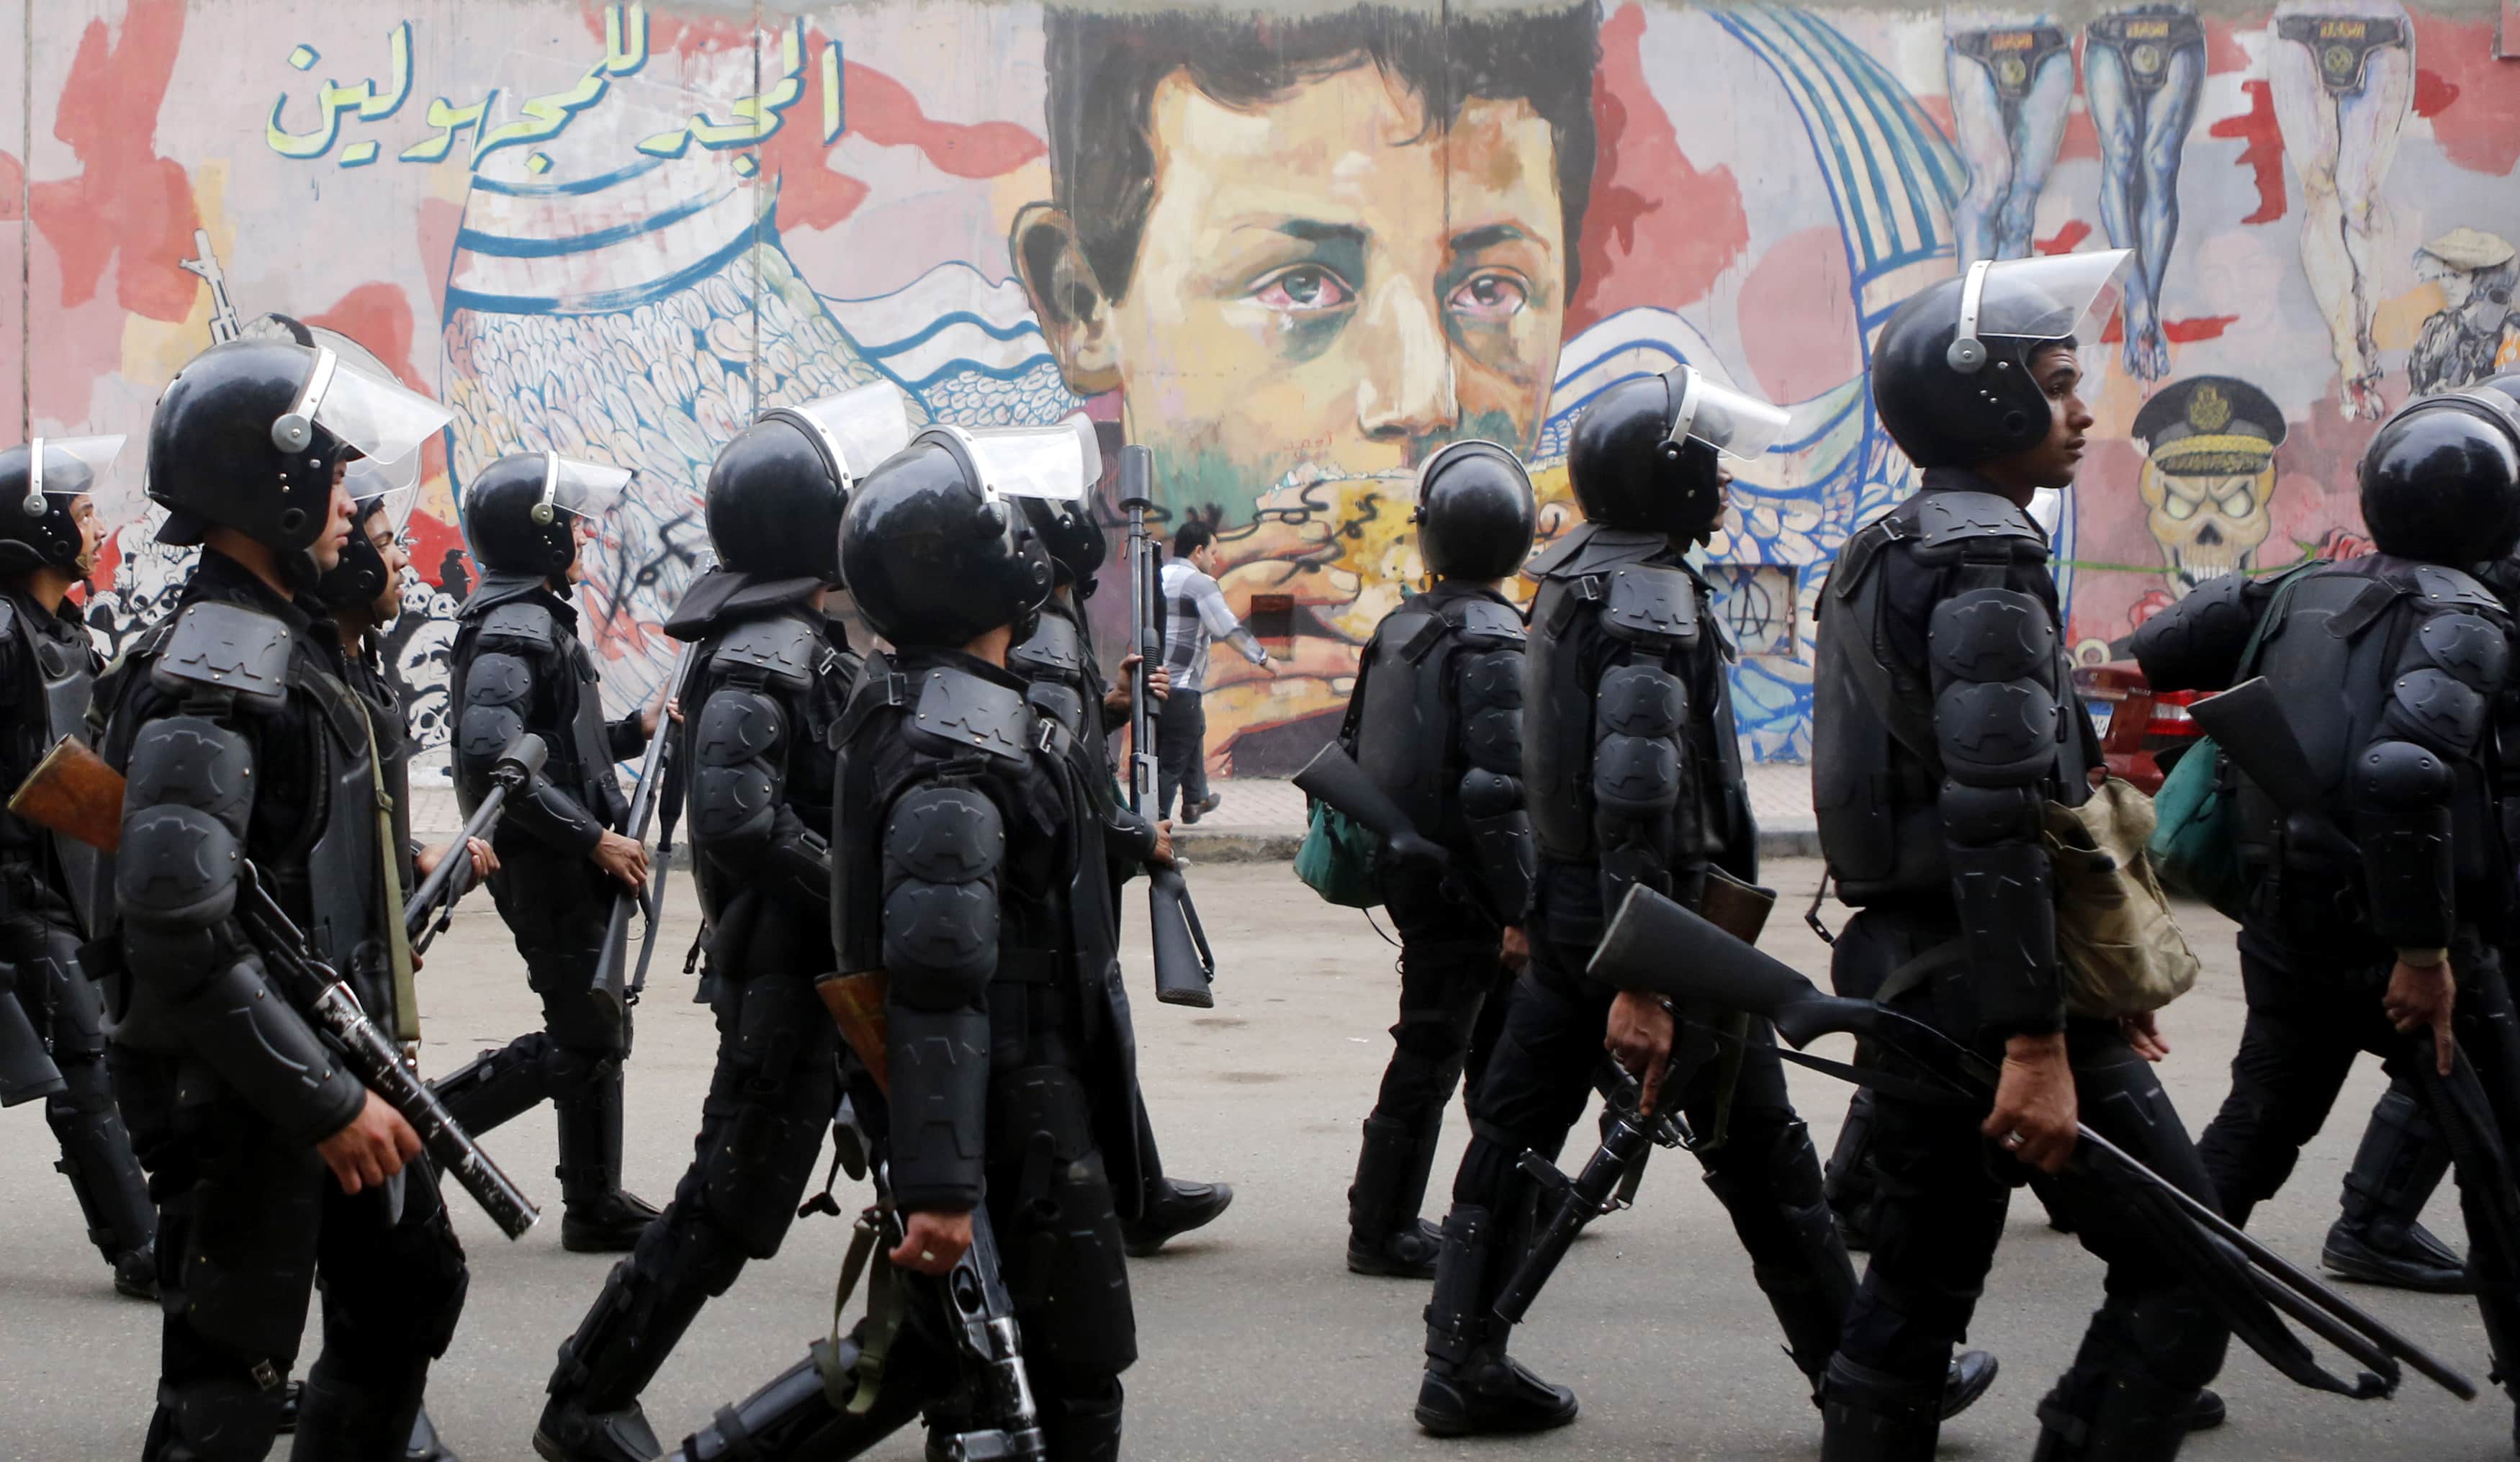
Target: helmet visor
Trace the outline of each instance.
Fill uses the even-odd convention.
[[[1665,376],[1667,385],[1676,391],[1678,405],[1669,436],[1670,441],[1698,440],[1723,454],[1738,458],[1753,458],[1768,452],[1782,436],[1791,420],[1788,411],[1718,383],[1698,370],[1683,367]]]
[[[1962,295],[1960,335],[2001,336],[2035,340],[2059,340],[2072,336],[2087,345],[2094,342],[2120,303],[2120,279],[2133,253],[2126,248],[2010,260],[1973,266]]]
[[[554,508],[590,519],[604,518],[619,507],[636,471],[547,453],[543,497],[532,513],[537,521],[548,522]]]
[[[344,476],[343,489],[353,504],[353,521],[355,525],[366,525],[372,511],[381,511],[393,534],[398,537],[406,530],[418,497],[417,485],[398,482],[397,475],[363,459],[351,465]]]
[[[890,382],[876,382],[799,405],[781,408],[767,415],[787,414],[802,421],[824,443],[849,484],[865,476],[874,466],[901,450],[912,439],[905,396]]]
[[[109,533],[141,518],[150,507],[139,483],[122,480],[112,471],[127,438],[120,434],[56,438],[42,437],[30,442],[28,490],[24,506],[31,516],[47,511],[43,497],[59,500],[87,496],[96,514]]]
[[[1065,501],[1083,501],[1102,476],[1099,446],[1091,422],[1080,416],[1054,426],[981,429],[930,428],[954,434],[979,475],[982,491],[1001,497],[1032,497]]]
[[[452,420],[451,410],[395,382],[344,362],[329,348],[315,350],[315,363],[290,413],[273,424],[273,440],[284,451],[301,450],[311,438],[310,424],[320,426],[372,461],[386,465],[401,460]]]

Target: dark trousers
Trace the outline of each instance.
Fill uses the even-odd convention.
[[[109,1073],[101,992],[78,961],[78,936],[63,925],[28,916],[0,927],[0,958],[14,967],[14,997],[49,1051],[66,1088],[44,1098],[44,1113],[62,1152],[58,1168],[68,1179],[84,1215],[89,1236],[109,1263],[145,1247],[155,1233],[156,1218]]]
[[[310,1146],[285,1139],[243,1100],[180,1058],[115,1047],[114,1079],[159,1211],[158,1276],[163,1298],[158,1403],[143,1452],[152,1462],[251,1462],[270,1451],[315,1283],[322,1284],[321,1351],[310,1370],[294,1454],[312,1457],[399,1454],[421,1403],[428,1366],[449,1344],[469,1287],[465,1261],[425,1158],[387,1186],[344,1195]]]
[[[2228,1217],[2243,1223],[2254,1207],[2278,1192],[2306,1143],[2319,1131],[2355,1057],[2365,1051],[2380,1055],[2393,1078],[2404,1078],[2437,1130],[2458,1114],[2441,1110],[2445,1084],[2425,1077],[2435,1059],[2430,1032],[2406,1037],[2393,1030],[2380,1005],[2389,971],[2384,961],[2323,967],[2314,957],[2249,931],[2241,936],[2242,972],[2249,1012],[2232,1065],[2232,1088],[2198,1146]],[[2452,1028],[2487,1110],[2467,1113],[2461,1126],[2482,1130],[2488,1149],[2452,1163],[2469,1230],[2468,1268],[2505,1387],[2520,1395],[2514,1351],[2520,1349],[2520,1256],[2492,1237],[2504,1228],[2496,1212],[2497,1188],[2508,1189],[2511,1163],[2501,1135],[2520,1130],[2520,1028],[2498,955],[2470,942],[2452,954],[2458,986]]]
[[[1761,1286],[1779,1315],[1798,1365],[1810,1375],[1826,1363],[1854,1276],[1822,1198],[1820,1167],[1805,1127],[1790,1103],[1772,1033],[1762,1026],[1746,1047],[1732,1099],[1727,1141],[1698,1155],[1709,1185],[1728,1210]],[[1533,967],[1511,987],[1494,1050],[1469,1101],[1473,1134],[1455,1182],[1454,1204],[1483,1208],[1507,1223],[1528,1211],[1536,1193],[1517,1162],[1526,1148],[1555,1159],[1590,1096],[1614,994],[1578,974],[1593,953],[1589,944],[1535,938]],[[1722,1098],[1720,1047],[1703,1026],[1684,1023],[1663,1093],[1698,1131],[1712,1132]],[[1506,1284],[1516,1244],[1507,1243],[1506,1260],[1484,1278],[1476,1307],[1483,1311]]]
[[[1209,794],[1204,758],[1205,722],[1201,692],[1175,687],[1162,703],[1156,734],[1158,803],[1150,816],[1160,819],[1172,817],[1176,790],[1181,791],[1185,808],[1201,801]]]
[[[1922,1104],[1886,1090],[1875,1094],[1870,1162],[1879,1189],[1869,1266],[1855,1296],[1831,1387],[1835,1397],[1842,1373],[1866,1378],[1855,1403],[1874,1412],[1899,1412],[1931,1427],[1954,1349],[1965,1333],[2001,1237],[2011,1186],[2027,1178],[2028,1170],[2004,1160],[1980,1132],[1982,1109]],[[2157,1261],[2139,1217],[2123,1208],[2109,1189],[2068,1172],[2052,1183],[2053,1202],[2072,1218],[2082,1245],[2107,1263],[2103,1304],[2092,1319],[2075,1369],[2059,1387],[2068,1409],[2081,1410],[2080,1394],[2104,1395],[2111,1378],[2129,1378],[2155,1393],[2193,1393],[2219,1371],[2228,1335],[2194,1286]],[[2082,1120],[2182,1189],[2210,1202],[2214,1192],[2203,1164],[2149,1064],[2133,1050],[2114,1022],[2072,1020],[2066,1034]],[[1840,990],[1876,989],[1889,972],[1958,932],[1948,915],[1868,908],[1852,921],[1835,946],[1834,979]],[[1894,998],[1893,1008],[1950,1029],[1929,986]],[[1894,1053],[1875,1051],[1876,1064],[1895,1073],[1904,1065]]]

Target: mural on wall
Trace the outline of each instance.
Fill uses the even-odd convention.
[[[1836,547],[1913,483],[1872,418],[1862,361],[1872,332],[1911,291],[1972,259],[2113,245],[2136,250],[2123,325],[2088,346],[2098,429],[2057,535],[2078,654],[2105,658],[2143,616],[2214,573],[2263,571],[2354,542],[2352,467],[2375,417],[2409,393],[2454,388],[2515,367],[2520,67],[2495,59],[2492,23],[2434,20],[2378,0],[2288,4],[2249,17],[2140,3],[2072,29],[2042,14],[1593,3],[1461,9],[1417,2],[1288,13],[895,2],[762,15],[567,0],[357,0],[213,25],[176,0],[65,0],[0,62],[0,105],[24,87],[32,155],[0,155],[0,276],[27,280],[0,340],[0,380],[23,431],[138,430],[173,370],[224,332],[322,337],[449,403],[456,423],[409,466],[425,490],[394,662],[434,738],[447,619],[471,583],[455,509],[464,483],[503,452],[557,450],[636,469],[629,505],[604,527],[585,598],[615,703],[644,696],[668,660],[657,625],[707,554],[697,495],[716,448],[761,409],[881,378],[904,388],[917,421],[1041,423],[1085,412],[1107,438],[1152,446],[1166,515],[1219,524],[1229,596],[1268,636],[1275,675],[1220,660],[1208,709],[1217,771],[1287,771],[1327,735],[1372,622],[1420,583],[1407,523],[1413,464],[1450,439],[1492,437],[1533,461],[1549,535],[1570,522],[1562,452],[1572,420],[1607,385],[1683,361],[1792,409],[1787,447],[1743,468],[1731,520],[1709,549],[1750,753],[1791,759],[1809,747],[1811,606]],[[88,617],[109,645],[162,611],[184,559],[130,530]]]

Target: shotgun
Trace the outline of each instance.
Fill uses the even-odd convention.
[[[1134,648],[1139,660],[1132,674],[1130,809],[1145,818],[1157,797],[1156,716],[1148,680],[1165,655],[1158,555],[1148,523],[1148,511],[1153,508],[1150,449],[1135,444],[1120,450],[1118,489],[1129,523],[1128,558]],[[1216,963],[1182,873],[1176,865],[1148,866],[1155,985],[1158,1001],[1203,1008],[1212,1006]]]
[[[628,976],[626,954],[630,918],[635,908],[646,914],[644,942],[652,946],[656,938],[666,872],[662,859],[652,871],[652,886],[616,894],[589,994],[607,1027],[618,1034],[640,993]],[[656,726],[644,756],[624,835],[644,844],[658,812],[676,731],[667,713],[660,709]],[[687,642],[678,652],[667,679],[675,696],[681,693],[695,645]],[[642,984],[646,964],[641,964]]]
[[[428,943],[449,924],[453,908],[472,887],[471,841],[492,835],[506,798],[545,765],[548,748],[540,736],[529,733],[519,737],[499,759],[490,773],[493,784],[459,834],[450,852],[412,893],[405,906],[406,936],[415,953],[424,953]]]

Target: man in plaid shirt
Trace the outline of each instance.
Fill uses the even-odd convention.
[[[1203,692],[1210,641],[1219,638],[1229,641],[1247,660],[1274,675],[1276,670],[1256,638],[1230,608],[1213,575],[1222,567],[1212,525],[1192,518],[1176,530],[1173,555],[1162,566],[1159,580],[1166,612],[1164,667],[1170,678],[1170,691],[1162,705],[1157,731],[1158,801],[1151,817],[1169,818],[1177,788],[1182,790],[1181,821],[1192,824],[1218,806],[1221,798],[1209,791],[1205,776]]]

